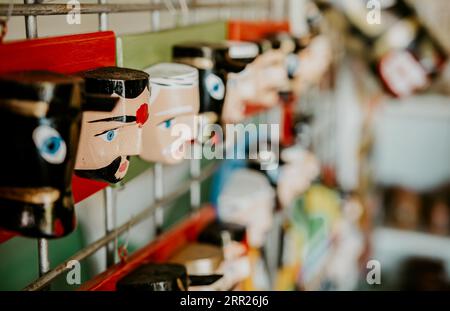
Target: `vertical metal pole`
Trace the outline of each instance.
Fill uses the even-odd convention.
[[[164,183],[163,174],[163,165],[159,163],[155,163],[154,168],[154,197],[156,202],[162,199],[164,194],[164,190],[163,181]],[[161,205],[155,209],[154,214],[154,218],[156,234],[157,235],[161,233],[164,220],[164,209]],[[160,21],[161,23],[161,16],[160,11],[153,11],[151,17],[152,31],[159,31],[161,28]],[[161,0],[153,0],[153,3],[157,4],[161,2]]]
[[[107,187],[104,191],[105,217],[105,230],[106,234],[108,234],[115,229],[115,220],[116,200],[115,191],[111,187]],[[106,267],[109,267],[115,264],[116,258],[117,239],[115,239],[114,242],[108,243],[106,246]],[[108,17],[106,13],[99,13],[99,31],[106,31],[108,28]],[[98,0],[98,4],[106,4],[108,0]]]
[[[37,38],[38,34],[37,33],[37,17],[35,16],[25,16],[26,36],[28,39],[33,38]],[[34,4],[37,2],[34,0],[24,0],[24,3],[27,4]]]
[[[38,239],[38,247],[39,267],[39,276],[41,276],[48,272],[50,269],[50,263],[48,253],[48,240],[46,239]]]
[[[48,240],[46,239],[38,239],[38,259],[39,275],[40,277],[50,271],[50,264],[49,255]],[[51,286],[49,285],[42,289],[45,290],[50,290]]]
[[[108,28],[108,18],[107,13],[100,13],[99,16],[99,31],[106,31]],[[98,0],[98,3],[101,4],[106,4],[107,2],[107,0]]]
[[[104,191],[104,204],[105,212],[104,210],[105,220],[105,229],[106,235],[115,229],[115,210],[116,206],[114,191],[111,187],[107,187]],[[117,238],[115,241],[106,245],[106,267],[109,267],[115,264],[116,260],[115,261],[116,254]],[[108,28],[108,17],[106,13],[99,13],[99,31],[106,31]],[[108,0],[98,0],[98,4],[106,4]]]
[[[196,142],[192,143],[193,155],[194,153],[193,159],[190,160],[190,178],[195,179],[199,178],[201,173],[201,155],[198,154],[201,152],[201,144]],[[190,203],[191,211],[195,211],[200,207],[201,197],[201,185],[200,181],[196,181],[191,184],[190,191]],[[219,8],[219,14],[222,14],[223,8]],[[194,15],[195,13],[190,12],[189,15]],[[192,20],[189,17],[188,20]],[[229,0],[224,0],[227,1]]]
[[[190,160],[190,177],[196,181],[192,182],[190,190],[190,197],[191,211],[199,210],[201,203],[201,183],[198,179],[201,174],[201,157],[202,145],[198,142],[194,142],[192,146],[193,147],[194,155],[193,159]]]
[[[111,187],[107,187],[103,193],[105,200],[105,212],[104,210],[105,218],[105,230],[106,234],[110,233],[114,229],[115,205],[116,207],[115,197],[113,193],[113,189]],[[106,246],[106,267],[109,267],[115,264],[116,260],[116,250],[117,240],[112,243],[108,243]],[[108,15],[105,13],[100,13],[98,16],[98,31],[106,31],[108,28]],[[98,4],[106,4],[107,0],[98,0]]]
[[[48,239],[38,239],[38,258],[39,276],[46,274],[50,269],[49,251],[48,246]],[[37,38],[38,35],[37,30],[37,16],[25,16],[26,37],[29,39],[33,38]],[[24,4],[33,4],[37,1],[33,0],[24,0]],[[47,289],[51,289],[48,286]]]
[[[115,229],[115,197],[113,193],[113,189],[111,187],[107,187],[104,191],[105,207],[105,228],[106,234],[110,233],[111,231]],[[115,242],[107,244],[106,249],[106,267],[112,266],[115,262],[117,240],[116,238]],[[99,31],[106,31],[108,28],[108,17],[106,13],[99,13]],[[106,4],[108,0],[98,0],[98,4]]]
[[[156,202],[160,201],[163,197],[164,193],[164,187],[163,164],[159,163],[155,163],[154,168],[154,194]],[[155,210],[154,214],[156,230],[156,234],[158,235],[162,232],[162,228],[164,221],[164,206],[158,206]]]
[[[116,197],[116,190],[108,186],[104,191],[105,209],[105,228],[106,234],[108,234],[115,229],[115,225]],[[117,238],[115,241],[107,244],[106,247],[106,263],[107,267],[114,265],[116,261],[116,256]]]
[[[161,27],[160,22],[160,11],[153,11],[151,14],[151,23],[152,31],[159,31]],[[162,1],[160,0],[152,0],[154,4],[158,4]]]

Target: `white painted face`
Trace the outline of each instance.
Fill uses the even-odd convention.
[[[186,145],[190,143],[195,137],[198,125],[196,116],[198,115],[200,103],[198,80],[198,72],[195,68],[185,65],[170,63],[164,63],[153,66],[145,71],[150,74],[150,82],[152,90],[152,95],[150,100],[149,115],[149,119],[143,128],[143,142],[140,157],[146,161],[170,164],[174,164],[182,161],[187,149]]]
[[[302,94],[309,86],[319,83],[321,79],[329,68],[333,58],[330,40],[325,35],[321,35],[312,39],[312,40],[308,47],[302,50],[297,54],[298,60],[298,66],[297,71],[293,74],[294,80],[292,84],[295,94],[298,95]]]
[[[218,210],[219,219],[228,222],[236,223],[246,226],[250,245],[254,247],[261,247],[265,241],[267,232],[271,227],[273,219],[273,211],[275,204],[275,192],[266,178],[262,173],[247,169],[241,169],[233,173],[223,191],[219,197]]]
[[[225,123],[237,123],[242,121],[246,117],[246,112],[250,106],[260,106],[265,108],[269,108],[278,104],[279,97],[278,93],[288,82],[288,77],[285,65],[285,57],[283,53],[279,51],[270,51],[258,56],[250,57],[250,53],[243,53],[247,50],[251,50],[245,44],[241,47],[245,50],[241,53],[235,52],[233,53],[243,58],[255,58],[255,60],[247,66],[245,70],[239,73],[232,73],[228,75],[227,93],[222,114],[222,121]],[[233,47],[237,51],[239,46]],[[245,43],[253,45],[252,43]]]

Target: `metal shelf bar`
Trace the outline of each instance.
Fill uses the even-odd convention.
[[[79,14],[123,13],[127,12],[160,11],[166,11],[168,7],[163,3],[152,3],[144,4],[140,3],[118,4],[80,4]],[[15,4],[10,15],[15,16],[34,16],[57,15],[65,15],[72,12],[73,8],[65,4]],[[255,8],[260,7],[265,8],[264,1],[250,0],[252,1],[244,1],[237,3],[230,3],[226,4],[226,8],[240,8],[250,6]],[[199,3],[195,2],[188,6],[191,9],[223,9],[225,4],[223,3]],[[0,4],[0,15],[7,15],[9,10],[9,4]],[[179,11],[182,7],[178,4],[174,3],[174,8]]]

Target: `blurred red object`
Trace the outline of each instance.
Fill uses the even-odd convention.
[[[274,21],[228,21],[228,40],[247,41],[257,41],[262,39],[266,37],[271,34],[278,32],[290,32],[290,25],[288,21],[282,21],[278,22]]]

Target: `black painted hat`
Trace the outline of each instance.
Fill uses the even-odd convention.
[[[186,269],[183,265],[177,264],[145,264],[136,269],[118,281],[116,285],[117,290],[122,291],[186,291],[188,287],[188,277]]]
[[[230,51],[230,47],[227,43],[195,42],[187,42],[178,44],[173,47],[173,57],[175,61],[190,65],[199,69],[208,70],[212,69],[219,70],[223,70],[227,72],[239,72],[245,69],[246,63],[237,61],[232,59],[229,53]]]
[[[102,101],[104,106],[108,101],[104,100],[114,93],[125,98],[136,98],[143,92],[145,88],[149,88],[149,75],[143,71],[118,67],[102,67],[95,69],[81,73],[81,76],[85,79],[86,95],[89,100],[86,102],[87,106],[82,110],[112,110],[113,107],[108,109],[96,104]],[[96,107],[91,107],[93,105]]]
[[[20,114],[37,117],[52,116],[62,112],[66,112],[72,109],[79,110],[82,101],[81,94],[83,93],[84,85],[83,81],[80,77],[66,75],[48,71],[20,71],[0,75],[0,110],[8,110]]]
[[[229,236],[232,241],[243,242],[246,236],[246,227],[238,224],[223,222],[215,221],[208,225],[199,235],[198,240],[200,242],[211,244],[218,246],[223,246],[223,233],[226,232]]]
[[[228,46],[223,43],[199,42],[185,42],[174,45],[173,50],[173,58],[177,59],[182,58],[203,58],[208,59],[214,62],[219,60],[224,57],[228,52]]]

